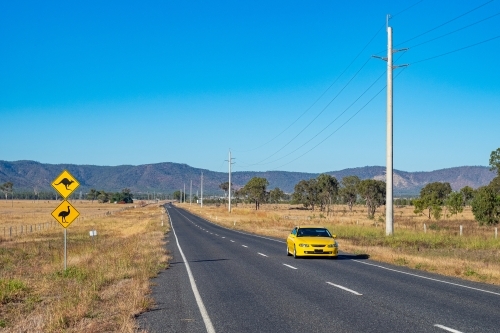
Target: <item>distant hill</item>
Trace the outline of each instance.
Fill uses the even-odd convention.
[[[15,191],[26,190],[33,191],[34,188],[45,191],[52,190],[50,182],[61,173],[63,169],[67,169],[80,183],[80,190],[85,192],[92,188],[109,191],[120,191],[124,188],[128,188],[135,192],[153,192],[169,193],[182,189],[185,183],[188,194],[191,179],[193,183],[193,194],[199,189],[201,172],[204,176],[204,194],[220,194],[219,184],[227,181],[227,173],[217,172],[196,168],[183,164],[166,162],[157,164],[108,166],[62,164],[46,164],[33,161],[0,161],[0,184],[9,181],[13,182]],[[409,172],[394,170],[394,191],[396,195],[416,195],[425,184],[438,181],[450,183],[453,189],[457,190],[467,185],[475,188],[488,184],[496,174],[483,166],[464,166],[425,172]],[[294,187],[300,180],[318,177],[318,173],[287,172],[282,171],[252,172],[232,172],[232,182],[237,189],[243,186],[254,176],[267,178],[270,190],[277,187],[289,193],[293,192]],[[385,167],[377,166],[368,166],[327,172],[339,180],[346,176],[355,175],[362,179],[374,179],[385,180]]]

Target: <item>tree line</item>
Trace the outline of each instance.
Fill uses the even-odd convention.
[[[419,197],[412,200],[400,199],[395,200],[395,204],[413,204],[415,214],[425,214],[429,219],[433,218],[437,220],[441,218],[443,213],[443,207],[447,208],[450,214],[456,215],[462,212],[465,206],[470,205],[476,220],[481,224],[491,225],[500,223],[500,147],[491,153],[489,163],[491,170],[497,172],[497,176],[486,186],[482,186],[475,190],[467,185],[458,191],[453,191],[449,182],[435,182],[427,184],[421,189]],[[326,211],[327,216],[332,213],[331,206],[335,204],[346,204],[351,212],[354,204],[362,204],[366,206],[368,218],[372,219],[378,207],[385,205],[386,183],[380,180],[370,179],[361,180],[356,176],[343,177],[340,182],[333,176],[326,174],[321,174],[316,178],[300,181],[294,186],[294,191],[287,201],[293,204],[302,204],[304,208],[314,210],[318,207],[321,212]],[[261,203],[272,203],[283,202],[286,198],[286,194],[278,188],[267,192],[268,182],[266,178],[254,177],[239,190],[234,191],[234,197],[237,203],[241,197],[244,201],[255,203],[255,210],[259,209]],[[231,189],[227,181],[219,186],[225,193]]]
[[[342,178],[340,184],[335,177],[327,174],[320,174],[317,178],[313,178],[308,180],[302,180],[295,185],[293,194],[290,197],[278,188],[268,191],[266,190],[269,183],[266,178],[256,177],[252,178],[247,184],[240,189],[234,192],[236,202],[240,197],[245,201],[254,203],[257,211],[262,203],[277,203],[285,201],[294,204],[302,204],[304,208],[313,210],[318,209],[328,215],[333,214],[332,205],[340,203],[347,204],[351,212],[354,204],[360,201],[366,204],[368,217],[373,218],[377,208],[385,204],[385,182],[372,179],[361,180],[356,176],[349,176]],[[229,187],[228,183],[222,183],[219,188],[229,191]]]

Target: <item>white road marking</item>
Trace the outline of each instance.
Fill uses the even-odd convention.
[[[361,296],[362,294],[355,291],[347,288],[330,282],[325,282],[328,284],[341,289],[352,293],[356,295],[360,295]]]
[[[297,269],[297,268],[287,264],[283,264],[283,265],[288,267],[292,269]]]
[[[229,240],[234,243],[236,241],[233,240]]]
[[[500,293],[498,293],[490,291],[472,287],[467,286],[442,280],[437,279],[423,276],[393,269],[386,267],[369,263],[357,260],[353,260],[353,261],[367,265],[373,266],[376,267],[395,272],[412,276],[437,282],[443,283],[451,285],[469,289],[483,292],[500,296]]]
[[[435,324],[434,326],[447,331],[454,333],[462,333],[462,332],[445,326],[439,324]]]
[[[248,246],[244,245],[242,245],[243,247],[248,248]]]
[[[169,218],[172,230],[175,237],[178,248],[186,267],[189,279],[195,298],[203,319],[207,332],[208,333],[215,333],[215,330],[213,326],[210,318],[207,312],[200,295],[195,282],[194,278],[187,260],[186,259],[180,245],[177,237],[175,231],[170,215]]]
[[[221,237],[224,238],[226,237]]]
[[[268,256],[262,253],[257,253],[260,255],[265,257],[269,257]]]

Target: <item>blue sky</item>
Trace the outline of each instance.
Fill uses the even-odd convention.
[[[395,64],[410,64],[407,68],[394,69],[394,168],[407,171],[426,171],[464,165],[487,165],[490,152],[500,147],[500,65],[500,1],[393,1],[156,1],[134,2],[121,1],[51,2],[6,1],[0,4],[0,117],[1,121],[0,160],[33,160],[45,163],[112,165],[175,162],[215,171],[226,171],[229,148],[235,159],[234,171],[280,170],[308,172],[322,172],[369,165],[385,165],[386,109],[386,63],[370,56],[386,56],[386,15],[390,13],[394,48],[410,48],[394,55]]]

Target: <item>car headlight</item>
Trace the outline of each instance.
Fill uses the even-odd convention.
[[[301,244],[303,243],[299,244],[299,247],[309,247],[309,244]]]
[[[333,247],[337,248],[338,246],[337,242],[332,243],[334,244],[328,244],[327,247],[332,248]]]

